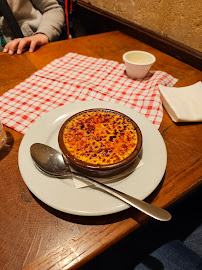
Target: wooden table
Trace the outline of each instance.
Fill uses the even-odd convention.
[[[18,151],[23,135],[11,129],[6,127],[9,138],[8,145],[0,154],[0,260],[1,270],[9,269],[75,269],[94,257],[122,238],[148,220],[150,218],[135,209],[131,208],[120,213],[99,217],[81,217],[63,213],[53,209],[44,204],[29,192],[20,174],[18,166]],[[90,56],[115,60],[121,63],[123,53],[129,50],[144,50],[155,54],[157,60],[152,69],[165,71],[179,79],[176,86],[184,86],[192,84],[202,79],[201,72],[165,54],[118,31],[83,37],[70,40],[52,43],[40,48],[34,53],[27,52],[22,55],[8,55],[0,52],[1,71],[0,76],[0,94],[2,94],[28,77],[34,72],[47,64],[51,61],[64,55],[69,52],[74,52]],[[166,144],[168,155],[168,162],[165,175],[159,187],[148,197],[147,201],[162,208],[166,208],[195,188],[201,183],[201,124],[174,124],[165,110],[163,120],[160,130]]]

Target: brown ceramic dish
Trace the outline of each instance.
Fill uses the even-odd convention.
[[[131,166],[140,152],[142,145],[142,134],[137,124],[130,118],[124,114],[110,109],[99,108],[95,109],[89,109],[75,114],[66,120],[59,131],[58,141],[62,152],[72,167],[79,172],[89,176],[100,177],[109,176],[113,176],[125,170]]]

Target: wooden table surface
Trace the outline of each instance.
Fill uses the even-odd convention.
[[[18,166],[18,151],[23,135],[11,129],[6,127],[9,139],[7,145],[0,153],[0,264],[2,270],[21,269],[75,269],[94,257],[122,238],[148,220],[150,218],[132,207],[120,213],[98,217],[81,217],[63,213],[53,209],[38,200],[27,188],[20,174]],[[52,43],[40,48],[34,53],[26,52],[22,55],[8,55],[0,52],[1,71],[0,76],[0,94],[4,93],[56,58],[62,57],[69,52],[74,52],[94,57],[100,57],[115,60],[121,63],[123,53],[130,50],[144,50],[154,54],[158,60],[153,66],[153,70],[162,70],[179,79],[175,86],[179,87],[190,85],[202,79],[201,72],[169,56],[118,31],[112,32]],[[183,124],[174,124],[165,110],[160,131],[167,147],[168,161],[165,175],[159,186],[146,200],[165,209],[196,187],[201,183],[201,123]]]

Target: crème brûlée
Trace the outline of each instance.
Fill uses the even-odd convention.
[[[65,127],[63,133],[63,142],[66,148],[73,157],[88,164],[99,165],[106,165],[115,164],[125,159],[131,155],[137,146],[138,138],[136,128],[130,120],[118,113],[106,110],[93,110],[91,111],[87,111],[77,115],[68,122]]]

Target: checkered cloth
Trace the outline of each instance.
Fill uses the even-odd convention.
[[[24,81],[5,93],[0,98],[0,114],[3,124],[14,129],[19,132],[25,134],[33,122],[34,122],[44,113],[63,105],[68,102],[100,100],[124,105],[133,109],[142,114],[147,118],[159,129],[163,115],[162,105],[158,88],[159,83],[170,87],[178,80],[166,73],[161,71],[149,72],[146,78],[142,80],[133,80],[127,77],[124,65],[114,61],[98,58],[89,57],[73,53],[69,53],[63,57],[53,61],[42,69],[36,72]]]

